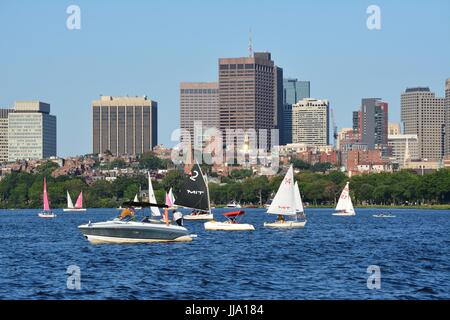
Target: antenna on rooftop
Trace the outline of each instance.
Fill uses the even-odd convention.
[[[252,35],[252,31],[250,27],[249,34],[249,46],[248,44],[249,57],[252,57],[253,55],[253,46]]]

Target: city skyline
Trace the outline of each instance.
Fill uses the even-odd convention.
[[[436,1],[433,6],[416,2],[403,4],[378,1],[382,16],[382,30],[368,30],[366,24],[368,3],[297,3],[290,0],[256,6],[257,2],[234,3],[195,1],[188,4],[179,1],[143,3],[113,3],[78,1],[81,11],[81,30],[67,30],[65,23],[67,18],[66,9],[71,3],[63,2],[56,5],[49,1],[37,4],[30,1],[26,7],[9,1],[0,3],[0,29],[2,57],[0,64],[0,107],[11,107],[16,100],[41,100],[52,104],[52,113],[58,117],[58,156],[64,156],[89,153],[92,149],[92,138],[90,102],[101,95],[123,96],[148,95],[158,102],[159,142],[172,147],[176,142],[170,142],[170,133],[179,126],[179,83],[185,81],[217,81],[217,60],[222,57],[247,56],[249,29],[252,29],[254,51],[270,51],[278,66],[283,68],[285,78],[305,79],[311,82],[311,97],[327,99],[334,110],[339,128],[351,126],[352,112],[359,104],[362,97],[378,96],[390,104],[389,121],[400,122],[400,95],[408,87],[428,86],[439,97],[445,96],[442,84],[449,76],[450,44],[444,39],[450,23],[446,17],[450,4],[445,1]],[[438,52],[425,45],[416,47],[416,39],[427,39],[431,34],[434,39],[443,39]],[[272,15],[283,15],[283,24],[267,22]],[[123,43],[134,43],[139,50],[121,50]],[[226,15],[232,11],[235,15],[233,25],[226,24]],[[191,17],[188,24],[181,22],[185,16]],[[20,24],[23,20],[28,21],[26,29]],[[311,49],[304,49],[305,44],[312,44]],[[291,40],[296,37],[302,39],[297,43]],[[324,44],[322,51],[316,42]]]

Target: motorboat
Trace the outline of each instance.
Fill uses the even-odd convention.
[[[237,211],[229,212],[223,214],[227,219],[226,221],[220,222],[214,220],[212,221],[205,222],[204,225],[205,230],[212,230],[233,231],[250,231],[255,230],[254,226],[250,224],[242,223],[237,221],[237,217],[244,215],[246,213],[242,210]]]
[[[378,218],[395,218],[396,216],[391,214],[381,213],[373,215],[373,217]]]
[[[241,208],[241,205],[235,201],[233,201],[229,203],[225,206],[228,208]]]
[[[349,182],[347,182],[341,194],[337,205],[335,211],[334,216],[354,216],[356,215],[352,202],[349,189]]]
[[[46,179],[44,176],[43,191],[43,203],[44,203],[42,212],[38,213],[38,216],[41,218],[55,218],[56,216],[56,214],[51,211],[49,201],[47,190]]]
[[[191,241],[192,237],[187,229],[180,223],[177,225],[169,223],[167,205],[150,202],[135,202],[133,201],[122,204],[125,208],[118,217],[110,221],[93,223],[91,222],[78,227],[87,240],[93,243],[133,243],[156,242],[174,242]],[[143,208],[150,207],[151,217],[144,215],[141,219],[137,219],[134,209],[136,207]],[[149,200],[155,199],[149,176]],[[160,220],[161,214],[157,208],[165,208],[164,219]]]

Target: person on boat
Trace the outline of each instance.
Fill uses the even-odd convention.
[[[194,216],[198,215],[198,211],[197,210],[193,210],[191,213],[192,216]]]
[[[277,220],[277,222],[282,223],[286,222],[285,221],[284,217],[282,216],[284,215],[278,215]]]
[[[124,209],[123,209],[119,216],[119,219],[122,221],[126,220],[130,220],[134,218],[135,214],[133,209],[131,208],[126,208]]]
[[[172,211],[173,217],[173,221],[175,221],[176,222],[178,226],[183,226],[183,216],[181,212],[176,210],[174,210]]]

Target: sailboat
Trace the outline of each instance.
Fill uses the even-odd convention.
[[[333,215],[338,216],[353,216],[356,214],[353,206],[349,191],[349,182],[347,182],[342,192],[335,210],[335,214],[334,212]]]
[[[207,181],[201,170],[200,165],[196,163],[188,176],[184,178],[180,191],[175,200],[174,204],[183,207],[193,209],[192,213],[183,217],[186,220],[211,220],[214,218],[210,207],[209,191]],[[170,190],[169,192],[169,198],[170,196]]]
[[[53,213],[50,208],[49,203],[47,191],[46,180],[45,176],[44,178],[43,195],[43,200],[44,204],[43,211],[38,214],[39,217],[44,218],[52,218],[56,217],[56,214]]]
[[[306,223],[303,205],[297,181],[294,184],[293,166],[291,165],[282,182],[281,183],[277,192],[266,213],[278,215],[278,219],[273,222],[268,222],[264,223],[264,227],[277,228],[299,228],[304,227]],[[289,220],[284,219],[288,216]]]
[[[68,191],[67,192],[67,208],[65,208],[62,210],[66,212],[69,211],[83,212],[87,210],[84,208],[83,207],[83,197],[82,190],[80,193],[77,199],[75,206],[73,204],[72,200]]]
[[[157,203],[152,184],[150,174],[148,171],[148,187],[149,203]],[[152,206],[151,208],[150,206],[151,215],[154,217],[160,217],[161,215],[161,214],[158,207],[154,206]]]
[[[134,198],[133,202],[137,202],[135,203],[139,202],[138,195],[137,193]],[[133,209],[140,210],[143,208],[141,207],[136,207]]]

